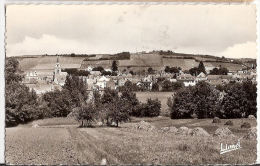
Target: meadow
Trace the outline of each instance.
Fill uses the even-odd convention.
[[[256,157],[256,140],[251,140],[241,139],[241,149],[220,155],[220,143],[236,144],[237,140],[248,132],[248,129],[241,129],[240,126],[243,122],[249,122],[253,127],[256,126],[256,120],[248,119],[232,119],[234,126],[228,126],[236,137],[228,137],[224,139],[220,139],[212,136],[216,129],[223,126],[226,121],[222,119],[222,123],[213,124],[211,119],[183,119],[173,120],[167,117],[160,116],[155,118],[132,118],[131,122],[120,124],[120,128],[109,127],[79,128],[75,120],[64,118],[56,118],[40,120],[28,124],[6,129],[6,164],[100,164],[101,160],[105,158],[108,164],[202,164],[251,164],[255,163]],[[191,136],[177,135],[173,133],[163,133],[158,130],[154,130],[148,131],[135,129],[133,126],[144,120],[157,128],[156,129],[173,126],[178,127],[185,126],[189,128],[201,127],[207,131],[211,136],[207,137],[201,136]],[[40,126],[36,128],[32,127],[36,124]]]

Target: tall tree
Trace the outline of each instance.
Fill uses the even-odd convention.
[[[112,63],[112,71],[115,71],[113,72],[118,71],[118,66],[116,61],[114,60]]]
[[[206,74],[205,66],[204,65],[202,61],[201,60],[198,67],[198,71],[201,72],[205,73]]]
[[[5,80],[6,78],[5,94],[6,100],[5,108],[6,106],[6,125],[7,127],[12,126],[14,126],[20,123],[25,123],[34,119],[37,119],[39,115],[40,117],[37,107],[38,107],[37,98],[35,91],[31,90],[27,87],[21,83],[22,77],[19,70],[19,63],[17,59],[13,58],[7,58],[6,61]]]

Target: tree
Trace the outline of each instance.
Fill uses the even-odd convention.
[[[5,75],[6,82],[5,89],[5,99],[6,117],[5,121],[7,127],[17,125],[21,123],[26,123],[34,119],[36,119],[40,116],[37,108],[38,106],[38,101],[37,103],[38,98],[34,90],[31,90],[26,86],[21,83],[22,77],[19,70],[19,63],[17,59],[13,58],[6,58]]]
[[[88,97],[87,87],[85,82],[80,78],[76,76],[67,76],[66,79],[65,83],[62,90],[64,93],[68,93],[70,99],[72,103],[72,108],[78,107],[80,106],[82,102],[86,101]]]
[[[157,99],[153,100],[149,98],[147,101],[147,107],[146,111],[147,111],[145,114],[145,116],[152,117],[159,116],[160,114],[161,106],[161,102]]]
[[[199,74],[199,69],[196,67],[194,67],[190,69],[189,72],[191,75],[196,76]]]
[[[163,83],[162,87],[162,91],[172,91],[172,84],[169,80],[165,80]]]
[[[179,73],[181,69],[182,68],[172,67],[166,66],[165,68],[165,72],[168,73],[173,73],[171,74],[175,73]]]
[[[198,68],[199,73],[204,72],[202,73],[206,74],[205,67],[202,61],[200,61]]]
[[[99,67],[95,67],[91,70],[94,71],[100,71],[100,72],[104,71],[104,68],[101,66],[97,66]]]
[[[132,115],[134,111],[135,112],[137,108],[137,107],[139,104],[139,102],[136,96],[136,92],[135,94],[132,90],[131,92],[131,89],[124,89],[122,92],[122,93],[120,97],[122,100],[122,101],[126,102],[128,107],[129,107],[128,109],[130,114]]]
[[[103,122],[105,118],[107,122],[107,125],[109,125],[113,122],[115,122],[117,127],[120,122],[123,122],[129,120],[130,116],[130,112],[133,105],[132,104],[137,101],[134,101],[133,98],[133,93],[125,92],[123,92],[122,97],[119,97],[119,95],[117,91],[109,89],[105,89],[105,90],[101,98],[102,108],[100,113],[101,113],[103,118]]]
[[[210,71],[210,74],[213,75],[227,75],[228,71],[229,72],[227,68],[221,67],[219,69],[217,68],[212,68],[214,69]]]
[[[116,61],[113,61],[112,64],[112,71],[115,71],[113,72],[118,71],[118,66]]]
[[[159,84],[157,83],[153,83],[152,86],[152,91],[159,91]]]
[[[68,75],[66,78],[65,84],[62,88],[62,90],[57,90],[50,92],[48,92],[43,95],[43,99],[44,101],[50,109],[51,111],[50,115],[53,117],[66,117],[74,108],[81,107],[83,103],[85,103],[86,102],[88,98],[88,94],[86,85],[82,79],[77,76],[73,75]]]
[[[7,58],[5,68],[5,76],[6,84],[8,84],[12,82],[20,82],[22,81],[22,77],[19,70],[19,61],[13,57],[9,58]]]
[[[256,108],[256,101],[257,93],[256,84],[254,84],[250,81],[246,81],[242,83],[239,83],[229,84],[225,86],[225,94],[221,104],[222,104],[222,108],[221,112],[222,118],[241,118],[248,117],[248,115],[252,115],[256,116],[257,109]]]
[[[149,67],[148,69],[148,73],[151,74],[155,73],[154,72],[153,68]]]
[[[216,114],[217,110],[219,110],[220,103],[219,96],[219,91],[213,88],[215,87],[210,86],[210,84],[204,82],[200,82],[193,87],[187,87],[182,89],[176,93],[175,97],[171,99],[173,104],[172,104],[170,109],[171,111],[171,118],[175,119],[184,118],[192,118],[192,115],[196,115],[199,118],[207,118],[214,117]]]
[[[94,104],[93,103],[89,103],[87,104],[82,104],[82,106],[77,108],[78,109],[78,113],[76,117],[77,120],[80,121],[81,121],[81,127],[86,127],[84,126],[90,127],[92,122],[95,121],[95,120],[97,116],[97,112]],[[86,125],[85,123],[86,120]]]
[[[130,71],[128,72],[132,75],[134,75],[136,74],[132,71]]]
[[[103,70],[102,73],[102,75],[106,76],[107,75],[111,76],[112,74],[112,72]]]
[[[165,80],[163,83],[162,87],[162,91],[173,91],[181,89],[183,86],[184,88],[184,84],[181,82],[170,82],[169,80]]]
[[[134,113],[134,116],[141,117],[152,117],[159,116],[160,114],[161,106],[161,102],[157,99],[153,100],[150,98],[148,98],[146,103],[142,103],[138,105],[137,109]]]
[[[170,67],[168,66],[166,66],[164,71],[167,73],[171,72],[170,71]]]
[[[118,127],[120,122],[125,122],[129,120],[130,120],[130,112],[128,108],[130,103],[125,100],[120,98],[119,100],[114,100],[114,102],[112,102],[109,106],[109,108],[110,110],[108,115],[111,120],[111,121],[116,123],[116,127]]]
[[[109,88],[105,88],[104,91],[104,92],[101,98],[101,103],[103,104],[107,103],[109,104],[113,102],[114,100],[118,100],[119,99],[119,95],[117,91],[115,90],[113,90]]]

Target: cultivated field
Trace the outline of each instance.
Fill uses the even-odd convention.
[[[58,118],[36,121],[30,124],[20,126],[6,129],[6,164],[99,164],[104,157],[108,164],[202,164],[221,164],[225,163],[232,164],[250,164],[255,163],[256,157],[256,140],[252,139],[249,140],[241,139],[240,143],[242,148],[238,150],[220,155],[220,143],[227,144],[235,144],[239,138],[247,133],[249,129],[240,129],[242,122],[249,122],[252,126],[256,126],[256,121],[248,119],[240,119],[232,120],[235,125],[229,128],[236,137],[228,137],[224,139],[220,139],[212,136],[216,129],[223,126],[227,120],[222,120],[222,124],[212,124],[212,119],[190,119],[172,120],[166,117],[158,117],[156,118],[133,118],[131,122],[122,124],[120,128],[107,127],[85,128],[78,128],[75,121],[62,118]],[[178,127],[185,126],[189,128],[202,127],[211,135],[209,137],[199,136],[191,136],[177,135],[173,133],[167,133],[159,132],[161,127],[166,127],[173,126]],[[144,120],[157,128],[148,131],[132,128],[142,120]],[[37,128],[31,127],[35,124],[39,124]]]
[[[158,98],[161,102],[162,106],[161,104],[161,113],[162,115],[169,114],[168,108],[167,101],[169,97],[172,97],[173,93],[174,92],[136,92],[136,95],[139,101],[144,102],[146,102],[148,98],[154,99]]]

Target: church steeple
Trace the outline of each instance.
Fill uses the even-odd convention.
[[[55,64],[55,69],[54,73],[56,74],[60,74],[61,72],[61,67],[59,61],[59,56],[57,56],[56,65]]]
[[[57,58],[56,63],[59,63],[59,56],[57,54]]]

